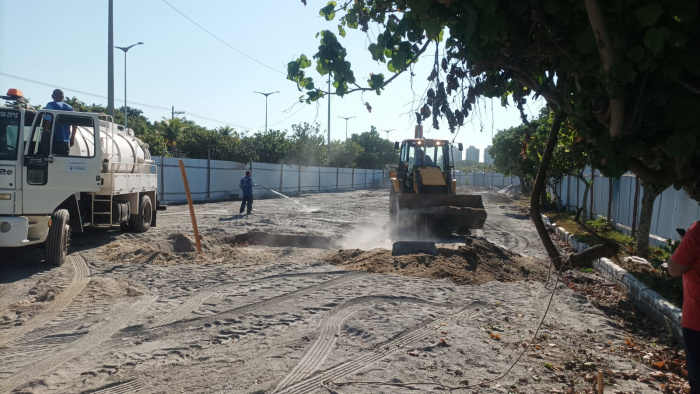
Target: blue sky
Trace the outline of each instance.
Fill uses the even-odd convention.
[[[279,92],[268,97],[268,129],[291,130],[291,125],[303,122],[318,123],[325,134],[328,126],[328,104],[326,99],[310,105],[297,103],[301,94],[294,83],[286,80],[286,64],[303,53],[310,57],[318,47],[317,31],[327,29],[336,32],[337,21],[327,22],[317,14],[326,1],[307,0],[307,7],[298,0],[249,1],[207,0],[197,1],[175,0],[114,0],[114,46],[127,46],[141,41],[145,44],[130,49],[127,56],[128,105],[144,110],[145,116],[154,121],[171,117],[171,105],[178,111],[186,111],[185,117],[211,129],[227,124],[239,130],[265,130],[265,97],[253,92]],[[0,24],[5,32],[0,37],[0,89],[3,93],[9,88],[19,88],[35,104],[46,105],[54,87],[62,87],[67,95],[88,103],[107,104],[107,0],[13,1],[0,1]],[[432,57],[424,57],[415,66],[415,76],[403,75],[386,88],[380,96],[373,93],[356,93],[331,99],[331,136],[333,140],[345,138],[346,121],[337,117],[355,117],[347,122],[348,134],[363,132],[375,126],[379,131],[393,129],[388,135],[391,141],[412,137],[415,119],[413,113],[426,89]],[[455,141],[482,148],[490,144],[492,132],[520,124],[518,111],[513,107],[504,110],[498,102],[484,101],[458,132]],[[390,75],[383,64],[375,63],[365,49],[377,32],[376,27],[368,35],[351,29],[341,42],[348,50],[357,80],[363,85],[371,72]],[[124,94],[124,53],[115,49],[115,106],[122,106]],[[454,138],[444,122],[439,131],[426,128],[426,138]],[[311,70],[318,86],[324,79]],[[539,106],[530,103],[529,111],[535,115]],[[211,33],[206,32],[182,15],[182,13]],[[364,102],[370,102],[372,113],[366,110]]]

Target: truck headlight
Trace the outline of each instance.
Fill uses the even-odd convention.
[[[11,226],[10,223],[6,222],[2,222],[0,225],[0,232],[5,233],[9,232],[11,230]]]

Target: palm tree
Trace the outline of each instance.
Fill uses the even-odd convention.
[[[221,126],[213,130],[225,136],[228,136],[234,133],[235,131],[235,129],[227,125],[225,126]]]
[[[163,137],[172,157],[174,152],[177,148],[177,142],[180,135],[186,131],[188,127],[181,119],[177,118],[171,119],[163,118],[162,122],[157,122],[156,127]]]

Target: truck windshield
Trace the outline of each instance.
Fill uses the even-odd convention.
[[[18,145],[19,129],[21,117],[20,111],[13,109],[0,109],[0,160],[17,160]]]

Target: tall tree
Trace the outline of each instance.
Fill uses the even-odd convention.
[[[394,148],[394,144],[386,139],[381,138],[378,131],[375,126],[371,126],[370,131],[352,135],[350,140],[362,147],[362,153],[357,157],[355,165],[359,168],[381,169],[388,164],[394,164],[398,162],[398,155]]]
[[[277,130],[270,130],[266,132],[259,132],[253,135],[250,141],[252,146],[250,152],[250,161],[254,161],[266,163],[283,163],[285,158],[289,156],[292,151],[292,144],[287,138],[285,132]]]
[[[306,122],[292,125],[291,146],[291,151],[287,159],[288,164],[295,164],[307,166],[318,165],[327,161],[327,148],[323,134],[320,130],[318,124],[312,125]]]
[[[531,156],[528,156],[526,151],[527,141],[531,139],[531,136],[534,131],[533,127],[529,125],[522,125],[504,130],[498,131],[493,140],[492,147],[489,153],[494,159],[494,167],[506,176],[514,176],[518,177],[523,193],[529,194],[531,190],[537,170],[536,163]]]

